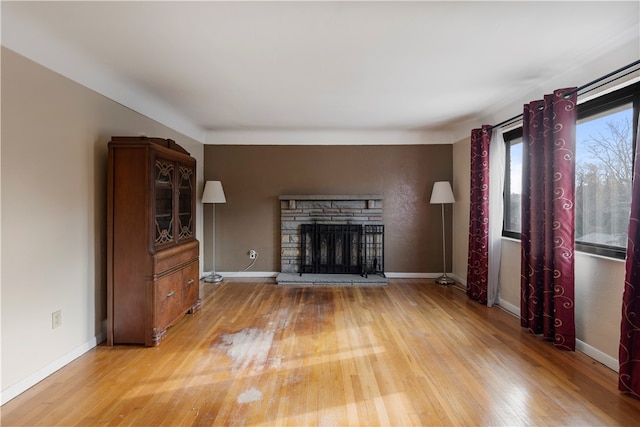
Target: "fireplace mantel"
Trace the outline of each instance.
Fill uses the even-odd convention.
[[[282,195],[278,197],[281,200],[383,200],[383,195]]]

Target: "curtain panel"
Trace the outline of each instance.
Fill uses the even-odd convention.
[[[469,241],[467,279],[467,294],[470,298],[487,305],[488,262],[489,210],[489,148],[492,132],[492,127],[486,125],[481,128],[472,130],[471,137],[471,167]]]
[[[531,333],[540,334],[560,349],[575,351],[574,289],[575,219],[574,197],[575,193],[575,132],[577,113],[577,95],[572,87],[558,90],[538,101],[534,101],[524,106],[523,125],[522,221],[521,242],[521,326],[529,329]],[[566,98],[564,94],[572,91]]]
[[[622,316],[619,355],[619,390],[640,399],[640,173],[638,169],[640,158],[640,153],[636,148],[632,194],[632,198],[626,258],[625,280],[622,307]],[[640,140],[640,130],[638,130],[638,137],[636,141]]]
[[[489,204],[490,208],[488,242],[488,259],[487,306],[489,307],[498,302],[499,296],[499,277],[501,256],[502,238],[502,233],[504,222],[504,186],[506,162],[506,147],[501,129],[493,129],[490,145],[489,162],[490,166],[489,177],[490,182],[489,195]]]

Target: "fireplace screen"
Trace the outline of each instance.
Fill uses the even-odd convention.
[[[331,274],[344,273],[360,274],[366,277],[369,274],[384,274],[384,225],[327,224],[302,224],[301,229],[301,251],[300,274],[306,273]]]

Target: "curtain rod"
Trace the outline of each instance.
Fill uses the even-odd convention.
[[[590,88],[590,89],[582,93],[577,94],[582,95],[598,88],[604,85],[615,81],[621,78],[638,70],[632,70],[626,73],[611,80],[601,84],[595,87],[591,88],[590,87],[604,80],[616,75],[620,73],[636,66],[640,64],[640,59],[627,65],[600,77],[565,94],[565,97],[569,96],[586,88]],[[523,114],[521,113],[490,127],[492,129],[505,125],[522,118]]]

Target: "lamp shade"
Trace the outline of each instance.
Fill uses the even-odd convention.
[[[226,198],[222,186],[221,181],[206,181],[203,193],[202,199],[202,203],[226,203]]]
[[[455,201],[451,186],[448,181],[439,181],[434,183],[430,201],[431,204],[437,204],[454,203]]]

